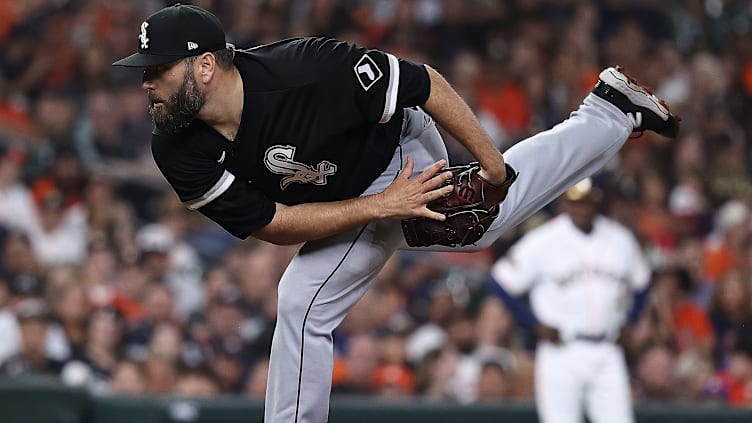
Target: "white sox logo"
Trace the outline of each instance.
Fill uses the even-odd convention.
[[[315,169],[313,167],[293,160],[296,149],[294,146],[284,146],[276,145],[267,149],[265,154],[264,161],[265,165],[271,172],[282,175],[289,175],[280,180],[280,186],[283,191],[290,183],[311,183],[315,185],[327,185],[327,176],[333,176],[337,170],[337,165],[325,160],[320,162]]]
[[[149,47],[148,42],[149,44],[149,39],[147,36],[146,30],[150,23],[146,22],[142,22],[141,27],[141,31],[139,37],[139,39],[141,43],[141,48],[144,49],[148,49]]]

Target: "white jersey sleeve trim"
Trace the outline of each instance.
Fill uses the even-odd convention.
[[[395,113],[399,87],[400,72],[399,63],[395,56],[387,53],[387,55],[389,66],[389,81],[386,93],[384,110],[379,123],[385,123],[389,121]]]
[[[225,171],[220,178],[205,194],[198,198],[193,200],[187,201],[183,203],[189,210],[196,210],[216,199],[230,187],[236,177],[225,169]]]

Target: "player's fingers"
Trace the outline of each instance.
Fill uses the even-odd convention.
[[[429,191],[424,197],[427,201],[427,203],[441,198],[446,196],[452,193],[454,186],[452,185],[448,185],[443,187]]]
[[[408,155],[406,159],[406,162],[403,168],[400,172],[400,177],[404,179],[409,179],[412,174],[414,167],[414,161],[412,157],[413,156]]]
[[[445,184],[448,180],[452,178],[452,172],[448,171],[436,175],[436,176],[432,177],[429,181],[425,183],[425,187],[427,191],[435,190]]]
[[[421,216],[431,219],[439,221],[443,221],[446,220],[446,216],[444,214],[436,212],[431,210],[426,207],[423,211],[424,211],[423,215]]]
[[[424,183],[436,175],[446,164],[446,160],[442,159],[433,164],[427,168],[416,178],[420,183]]]

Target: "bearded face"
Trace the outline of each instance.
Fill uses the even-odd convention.
[[[204,104],[206,99],[204,94],[199,90],[194,76],[191,70],[190,62],[186,61],[186,68],[183,80],[181,84],[173,94],[171,94],[167,100],[158,97],[149,92],[148,97],[150,102],[149,111],[152,117],[153,123],[158,130],[169,135],[173,135],[189,125],[196,116]]]

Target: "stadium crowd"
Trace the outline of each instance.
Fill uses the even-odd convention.
[[[134,51],[140,23],[149,14],[170,3],[155,0],[0,0],[0,349],[1,375],[49,374],[99,393],[205,395],[232,393],[261,398],[264,393],[270,341],[275,319],[276,283],[296,248],[234,239],[199,214],[186,211],[154,167],[149,148],[151,125],[138,71],[111,67],[109,63]],[[752,406],[752,160],[752,5],[743,0],[309,0],[194,1],[221,17],[231,41],[242,48],[293,36],[329,35],[437,67],[469,103],[501,150],[566,118],[592,87],[602,66],[621,64],[684,117],[682,135],[674,143],[651,133],[634,140],[595,179],[608,195],[602,211],[631,229],[638,237],[654,272],[646,307],[624,339],[636,403],[675,401]],[[402,252],[391,259],[369,291],[335,333],[334,393],[466,403],[532,399],[534,339],[487,288],[489,266],[522,235],[557,212],[554,203],[501,239],[493,248],[474,254]],[[458,143],[448,140],[452,162],[463,163],[471,159]]]

